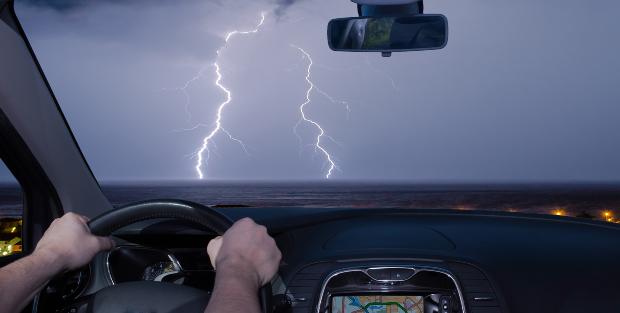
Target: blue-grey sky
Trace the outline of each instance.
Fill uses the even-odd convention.
[[[210,129],[204,128],[179,132],[200,122],[210,126],[215,120],[216,108],[226,97],[214,84],[215,74],[210,68],[188,88],[192,121],[188,121],[184,94],[176,90],[214,60],[227,31],[252,29],[260,19],[260,11],[269,12],[264,26],[257,34],[234,37],[220,55],[224,85],[231,90],[234,98],[224,112],[223,125],[232,134],[246,143],[249,155],[224,135],[217,135],[205,174],[211,179],[321,179],[326,170],[324,157],[309,146],[317,132],[305,123],[300,128],[302,147],[292,130],[300,117],[298,107],[305,99],[307,61],[291,44],[305,48],[314,59],[312,78],[319,88],[339,100],[349,103],[350,113],[343,104],[313,92],[307,111],[337,143],[326,139],[325,145],[335,159],[339,169],[333,175],[334,179],[363,180],[473,181],[620,181],[620,43],[616,39],[620,33],[620,2],[571,0],[469,1],[425,0],[426,12],[446,14],[450,25],[450,41],[444,50],[394,54],[390,59],[371,54],[332,52],[326,45],[326,24],[332,18],[357,15],[355,5],[348,0],[252,1],[195,0],[183,1],[64,1],[51,6],[39,1],[18,2],[17,12],[46,74],[95,175],[102,181],[125,180],[195,179],[195,159],[190,158]]]

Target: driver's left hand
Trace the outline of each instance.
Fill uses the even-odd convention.
[[[59,267],[59,271],[64,271],[76,269],[88,264],[91,260],[98,252],[110,249],[114,247],[114,243],[109,237],[99,237],[91,234],[88,224],[88,218],[74,213],[67,213],[62,217],[54,220],[37,245],[33,254],[48,258],[52,258]]]

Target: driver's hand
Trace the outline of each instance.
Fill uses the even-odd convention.
[[[96,254],[101,251],[110,249],[114,246],[114,242],[109,238],[92,235],[87,224],[88,220],[86,217],[72,213],[67,213],[62,217],[54,220],[46,231],[41,239],[38,243],[33,254],[39,255],[52,258],[59,264],[62,271],[77,269],[89,263]]]
[[[223,236],[212,240],[209,244],[207,250],[214,266],[217,270],[218,275],[235,275],[247,278],[259,288],[269,282],[276,274],[281,258],[281,253],[275,243],[274,239],[269,236],[265,227],[257,224],[250,218],[244,218],[235,223]]]

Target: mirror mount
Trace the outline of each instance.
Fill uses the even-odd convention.
[[[397,4],[385,5],[367,4],[359,3],[364,1],[358,0],[353,0],[354,2],[358,2],[357,6],[358,16],[361,17],[398,17],[415,15],[424,13],[424,7],[423,0],[414,0],[409,3],[405,4]]]

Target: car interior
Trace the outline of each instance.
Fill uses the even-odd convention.
[[[614,312],[620,305],[620,229],[617,223],[575,217],[494,211],[439,209],[311,207],[281,208],[241,206],[210,206],[183,199],[152,199],[114,208],[103,192],[72,132],[17,15],[13,0],[0,0],[0,146],[2,159],[22,188],[24,218],[5,227],[22,227],[20,252],[0,259],[0,265],[5,265],[31,251],[52,220],[66,212],[94,208],[89,225],[93,234],[114,237],[117,246],[111,251],[99,254],[87,267],[60,275],[48,283],[24,312],[57,313],[94,312],[202,312],[209,300],[216,275],[205,248],[207,242],[223,233],[237,220],[248,216],[266,227],[282,252],[283,258],[276,277],[260,291],[261,310],[265,313],[347,313],[353,305],[361,312],[477,313],[590,312]],[[450,46],[448,35],[449,16],[424,13],[423,1],[409,0],[378,1],[354,0],[351,18],[334,17],[327,27],[327,44],[333,51],[382,54],[385,58],[399,54],[432,53]],[[363,303],[355,301],[382,299]]]

